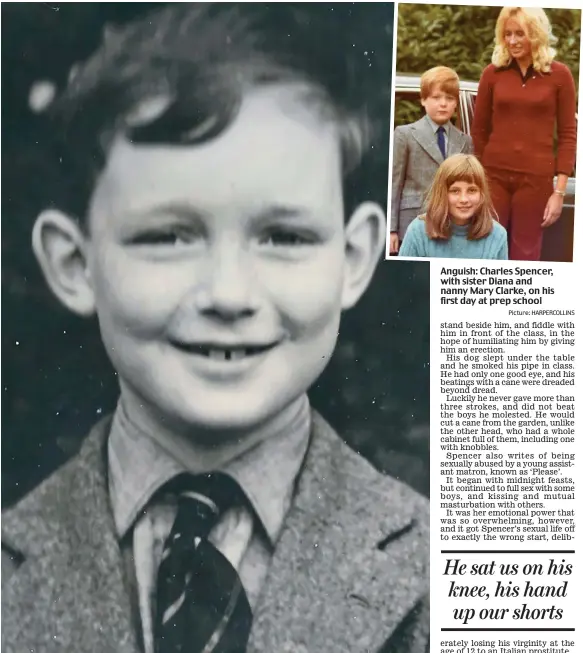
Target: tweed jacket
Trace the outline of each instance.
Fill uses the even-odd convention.
[[[432,182],[438,168],[444,160],[437,143],[436,136],[428,119],[425,116],[416,122],[396,128],[393,135],[393,156],[390,221],[390,231],[399,232],[399,238],[402,240],[410,222],[422,213],[425,194]],[[447,151],[448,156],[459,153],[471,154],[473,150],[471,138],[450,123],[448,136]]]
[[[294,500],[284,526],[255,612],[248,653],[377,653],[428,653],[428,567],[429,553],[428,502],[404,484],[381,474],[346,446],[326,422],[314,412],[311,439]],[[106,445],[110,421],[105,419],[94,428],[75,457],[3,515],[2,626],[2,650],[8,653],[63,653],[140,653],[130,611],[130,602],[107,489]]]

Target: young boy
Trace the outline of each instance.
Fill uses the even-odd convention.
[[[64,136],[60,159],[77,194],[74,203],[63,199],[37,217],[32,246],[51,290],[67,308],[82,316],[97,315],[103,341],[119,377],[121,395],[115,414],[97,424],[73,459],[3,516],[2,633],[4,651],[163,653],[171,652],[398,651],[428,651],[428,514],[426,501],[401,483],[382,475],[350,449],[309,406],[306,393],[327,364],[335,346],[341,312],[355,304],[368,285],[384,243],[384,213],[376,203],[347,204],[342,181],[358,165],[368,147],[365,102],[349,84],[350,67],[326,47],[326,62],[315,60],[322,34],[301,10],[255,5],[205,5],[174,4],[114,35],[77,71],[51,111]]]
[[[471,138],[456,128],[450,121],[456,109],[459,98],[459,78],[455,71],[444,66],[438,66],[427,71],[422,75],[420,89],[421,103],[427,114],[416,122],[396,128],[393,135],[393,163],[389,252],[396,253],[409,225],[421,212],[425,194],[428,189],[439,166],[447,156],[458,153],[473,153]]]

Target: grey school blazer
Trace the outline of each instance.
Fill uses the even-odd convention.
[[[438,146],[436,136],[428,119],[425,115],[423,118],[414,123],[397,127],[393,134],[393,158],[390,231],[397,231],[401,241],[411,221],[421,214],[425,195],[431,184],[438,168],[444,160]],[[448,156],[458,153],[473,153],[472,139],[450,123],[447,150]]]
[[[314,414],[311,440],[294,501],[276,549],[262,594],[254,614],[254,622],[248,649],[249,653],[428,653],[429,615],[427,600],[429,552],[428,501],[403,484],[374,470],[365,460],[350,450],[320,416]],[[122,570],[122,560],[109,504],[105,450],[110,421],[103,421],[94,428],[77,455],[3,516],[2,625],[2,650],[8,653],[139,653],[131,618],[129,597]]]

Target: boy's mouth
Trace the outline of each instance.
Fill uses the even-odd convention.
[[[272,343],[265,345],[248,345],[233,347],[227,347],[210,344],[193,344],[174,342],[174,346],[186,352],[211,359],[217,361],[235,361],[242,360],[246,358],[259,355],[274,347],[277,343]]]

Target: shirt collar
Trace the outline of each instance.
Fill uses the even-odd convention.
[[[440,126],[444,128],[445,133],[448,137],[449,131],[450,121],[442,125],[440,125],[436,123],[430,118],[428,114],[425,115],[425,116],[431,127],[434,133],[435,134],[436,134],[438,129]]]
[[[187,468],[184,462],[171,455],[162,442],[150,434],[140,430],[130,420],[120,400],[114,415],[108,445],[109,487],[115,525],[120,539],[125,536],[156,491],[175,476],[185,472],[199,474],[211,471],[222,471],[235,479],[245,493],[272,543],[276,542],[292,500],[295,483],[308,447],[311,423],[308,396],[303,395],[266,429],[265,436],[253,447],[216,470]]]
[[[544,75],[550,75],[552,71],[545,72],[539,71],[535,71],[533,64],[529,65],[529,66],[523,78],[522,72],[518,63],[513,57],[507,65],[495,68],[495,72],[500,72],[510,70],[516,70],[523,79],[527,79],[530,77],[536,77],[537,74]]]
[[[536,76],[535,75],[534,67],[531,63],[524,74],[524,76],[521,69],[517,61],[513,58],[508,66],[509,69],[514,69],[519,73],[523,80]]]

